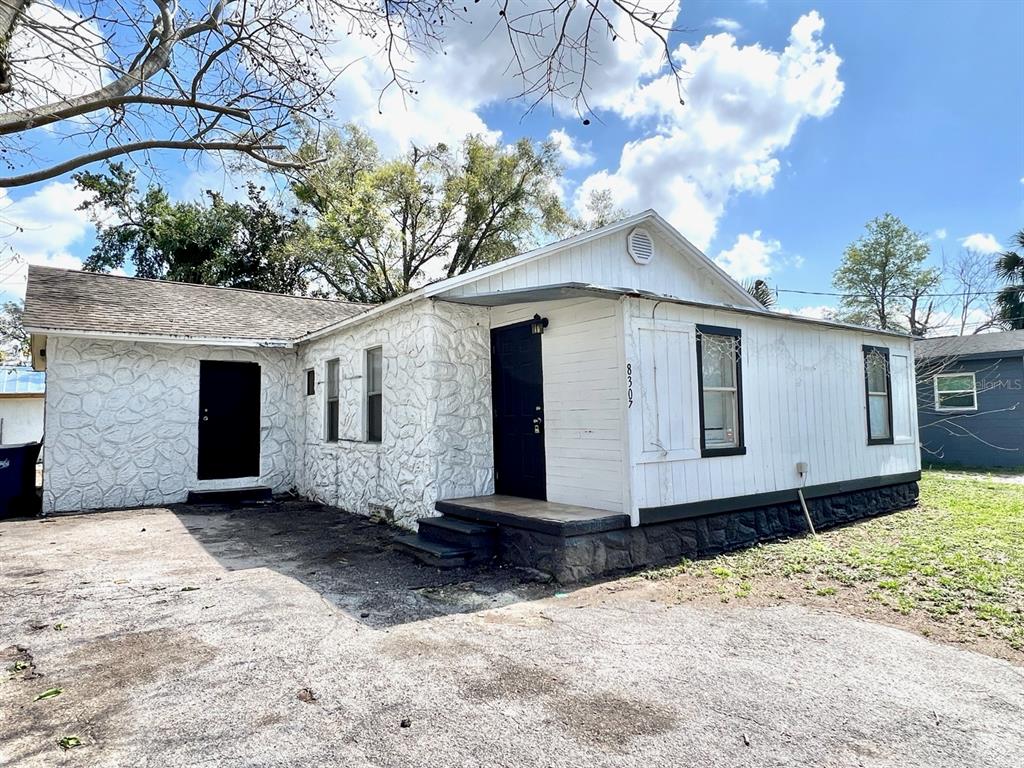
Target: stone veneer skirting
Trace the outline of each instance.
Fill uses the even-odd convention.
[[[500,560],[513,565],[533,568],[552,575],[558,583],[574,583],[613,573],[668,563],[684,558],[711,556],[770,540],[807,532],[807,524],[799,502],[794,501],[749,509],[610,531],[572,536],[561,536],[502,525],[499,529]],[[915,506],[918,498],[918,483],[913,481],[809,499],[808,505],[815,527],[819,530]]]

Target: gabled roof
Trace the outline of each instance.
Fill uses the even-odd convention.
[[[1024,355],[1024,329],[994,333],[987,333],[964,336],[951,336],[921,339],[914,341],[915,358],[979,356],[991,357]]]
[[[433,283],[424,289],[426,296],[438,296],[455,288],[510,270],[527,263],[548,257],[555,253],[641,225],[652,227],[668,240],[689,261],[712,273],[726,293],[732,297],[736,306],[749,308],[764,312],[768,311],[717,264],[691,243],[673,226],[652,208],[642,212],[594,229],[560,240],[509,259]],[[627,289],[632,286],[620,286]]]
[[[311,331],[366,311],[366,305],[240,289],[235,289],[67,270],[33,265],[29,267],[24,317],[25,328],[32,333],[95,336],[121,336],[212,343],[287,344]]]
[[[455,276],[437,281],[388,302],[373,307],[358,318],[344,318],[311,333],[303,340],[319,338],[351,323],[364,321],[414,301],[425,298],[447,298],[443,295],[458,287],[514,269],[523,264],[541,259],[585,243],[623,231],[642,224],[656,229],[688,259],[713,275],[726,293],[734,299],[735,304],[723,305],[723,308],[738,308],[761,313],[770,313],[719,266],[698,249],[652,208],[609,224],[544,246],[508,259]],[[614,290],[627,291],[630,286],[617,286]]]

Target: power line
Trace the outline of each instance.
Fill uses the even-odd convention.
[[[975,297],[985,295],[996,295],[1002,293],[1005,289],[1024,291],[1024,286],[1008,286],[1004,289],[989,291],[970,291],[951,293],[932,293],[920,294],[919,298],[928,298]],[[825,296],[844,298],[876,298],[868,294],[858,294],[791,289],[777,288],[770,288],[777,293],[786,293],[806,295]],[[894,295],[894,298],[910,298],[905,296]]]

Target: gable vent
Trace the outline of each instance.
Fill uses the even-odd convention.
[[[647,230],[639,227],[631,230],[627,237],[627,249],[629,254],[637,264],[644,265],[650,262],[654,255],[654,243],[653,239]]]

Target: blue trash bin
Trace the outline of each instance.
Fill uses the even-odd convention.
[[[21,444],[5,445],[0,446],[0,517],[31,515],[38,513],[40,506],[40,500],[36,493],[36,466],[41,447],[39,441]]]

